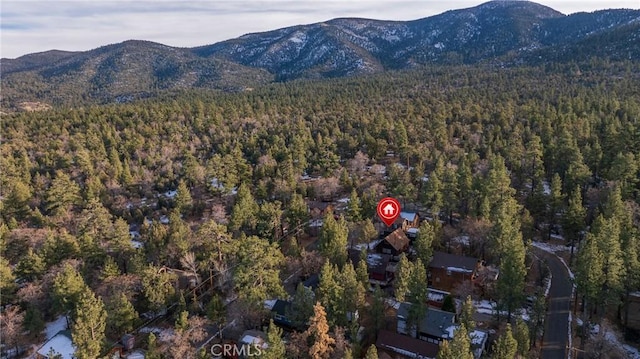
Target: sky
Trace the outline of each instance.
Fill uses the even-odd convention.
[[[1,0],[0,5],[0,58],[15,58],[25,54],[50,50],[85,51],[105,45],[132,39],[147,40],[178,47],[191,47],[210,44],[240,36],[247,33],[266,31],[289,26],[320,22],[339,17],[358,17],[385,20],[412,20],[439,14],[448,10],[477,6],[486,0],[313,0],[219,0],[197,1],[175,0],[139,0],[135,1],[115,0],[74,0],[70,1],[48,0]],[[540,0],[535,1],[566,14],[610,8],[640,8],[640,0]]]

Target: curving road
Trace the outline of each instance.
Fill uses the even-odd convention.
[[[541,355],[541,359],[563,359],[567,358],[567,349],[569,342],[569,318],[573,285],[566,267],[554,254],[535,248],[536,254],[540,257],[546,259],[547,263],[552,275],[552,280],[549,295],[548,306],[545,321],[545,327]]]

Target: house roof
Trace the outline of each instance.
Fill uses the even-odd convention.
[[[376,347],[385,350],[392,351],[399,354],[411,357],[415,357],[418,355],[425,358],[436,358],[439,347],[437,344],[431,343],[385,330],[380,330],[378,333],[378,338],[376,342]]]
[[[271,309],[272,312],[275,312],[280,315],[285,316],[286,314],[287,308],[291,307],[291,302],[277,299]]]
[[[451,331],[450,327],[454,326],[455,313],[448,312],[429,307],[425,316],[420,323],[420,332],[425,333],[431,336],[446,339],[451,339],[452,335],[450,336]],[[401,303],[396,314],[398,318],[406,320],[411,304],[409,303]]]
[[[268,348],[267,340],[267,336],[264,332],[256,330],[247,330],[240,336],[240,343],[249,344],[253,344],[261,346],[263,348]]]
[[[404,249],[409,245],[410,241],[401,228],[398,228],[384,238],[384,241],[388,242],[396,251],[400,251]]]
[[[320,274],[313,274],[307,279],[303,282],[303,286],[311,289],[314,290],[318,288],[320,280],[319,275]]]
[[[389,264],[391,260],[392,256],[387,254],[373,253],[367,253],[366,259],[368,272],[373,273],[385,273]],[[361,254],[359,250],[353,249],[349,249],[348,252],[349,258],[352,262],[355,268],[361,259]]]
[[[56,354],[60,354],[63,359],[73,359],[76,349],[72,342],[71,335],[70,331],[64,330],[65,331],[60,331],[43,345],[40,349],[38,349],[37,353],[45,357],[46,357],[52,349]]]
[[[403,219],[411,222],[414,221],[418,214],[414,212],[407,212],[401,211],[400,216]]]
[[[469,272],[473,272],[476,268],[477,264],[480,261],[476,258],[463,256],[441,252],[435,251],[433,257],[429,265],[430,268],[446,268],[453,271]]]

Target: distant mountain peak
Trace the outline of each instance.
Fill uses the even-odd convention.
[[[298,78],[320,78],[362,75],[393,69],[403,69],[425,64],[449,65],[495,63],[501,66],[538,63],[548,61],[578,61],[598,57],[613,59],[640,59],[640,10],[611,10],[565,15],[549,7],[527,0],[493,0],[470,8],[453,10],[437,15],[411,21],[390,21],[344,17],[313,24],[299,25],[264,32],[247,34],[235,39],[189,49],[172,47],[150,41],[130,40],[83,52],[54,51],[1,60],[3,100],[12,102],[37,101],[50,97],[56,102],[78,94],[103,101],[126,98],[132,94],[146,93],[154,89],[193,88],[216,88],[226,90],[237,90],[275,80],[282,81]],[[28,83],[40,89],[37,93],[21,87]]]

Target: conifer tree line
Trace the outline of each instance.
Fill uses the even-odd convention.
[[[110,104],[3,115],[1,154],[0,290],[2,303],[18,307],[14,317],[31,336],[41,332],[44,322],[63,314],[68,315],[78,358],[93,358],[108,347],[108,343],[141,324],[140,314],[177,304],[176,326],[183,335],[175,337],[175,355],[186,355],[190,343],[197,342],[205,322],[226,318],[220,296],[207,295],[204,305],[175,287],[176,275],[166,268],[177,268],[220,293],[235,292],[248,310],[261,308],[265,299],[286,297],[281,275],[293,261],[303,273],[321,273],[318,295],[313,301],[302,287],[292,296],[301,329],[298,343],[314,342],[302,357],[328,357],[349,350],[374,358],[376,347],[346,348],[335,331],[352,332],[347,315],[381,303],[365,304],[366,268],[351,265],[345,249],[351,242],[375,239],[375,204],[384,195],[393,195],[406,204],[419,204],[442,221],[424,222],[415,243],[418,260],[401,259],[397,271],[396,299],[424,304],[419,287],[427,282],[426,269],[434,249],[446,249],[442,226],[463,227],[472,224],[484,230],[483,240],[474,241],[468,253],[500,266],[497,303],[511,324],[494,349],[502,357],[513,357],[528,336],[511,318],[523,302],[528,242],[560,233],[570,247],[582,317],[595,323],[607,314],[626,311],[630,293],[640,289],[640,258],[638,188],[640,157],[640,112],[638,64],[595,61],[581,66],[580,76],[571,70],[576,64],[529,68],[435,67],[356,78],[276,84],[244,93],[184,92],[127,104]],[[316,251],[308,251],[298,243],[298,230],[305,231],[310,218],[306,200],[329,201],[341,197],[350,198],[343,215],[325,215]],[[458,357],[456,346],[467,347],[454,339],[440,357]],[[415,304],[411,321],[422,317],[426,308]],[[140,245],[131,241],[130,224],[136,229]],[[284,344],[276,344],[271,355],[278,358]],[[18,343],[25,338],[17,334],[6,341]],[[459,332],[472,330],[469,318]],[[376,328],[384,321],[373,314]],[[268,335],[276,342],[276,327]]]

